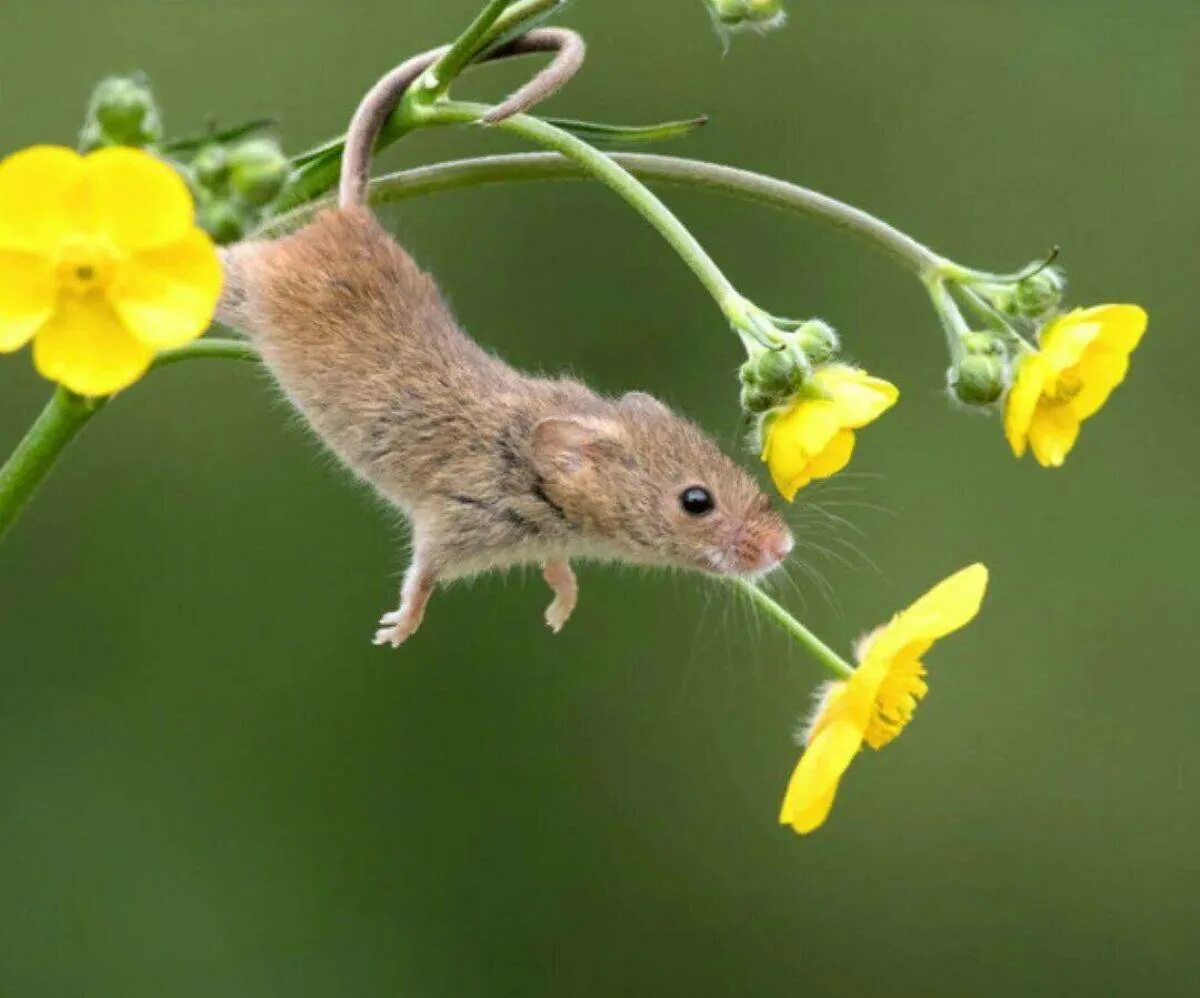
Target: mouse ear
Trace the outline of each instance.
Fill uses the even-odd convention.
[[[615,424],[605,420],[582,417],[550,417],[537,422],[532,433],[532,450],[535,463],[543,472],[553,468],[560,472],[569,474],[581,470],[592,456],[615,441],[619,430]]]
[[[671,416],[671,410],[661,401],[654,396],[640,391],[632,391],[621,396],[618,403],[621,408],[630,411],[659,416]]]

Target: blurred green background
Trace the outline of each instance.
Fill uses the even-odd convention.
[[[998,421],[955,413],[940,389],[945,359],[933,314],[916,283],[883,257],[813,223],[678,189],[665,194],[743,290],[771,309],[834,321],[859,361],[903,386],[902,405],[863,435],[853,474],[798,503],[807,560],[835,595],[799,571],[781,591],[818,631],[842,647],[952,570],[980,558],[993,568],[993,588],[979,622],[930,657],[933,691],[912,728],[887,752],[858,760],[827,826],[806,840],[774,823],[796,752],[789,735],[820,673],[714,583],[585,566],[580,611],[557,639],[540,624],[546,595],[535,576],[484,579],[437,596],[421,634],[396,654],[369,646],[376,615],[392,606],[403,561],[395,519],[324,457],[263,376],[247,366],[193,364],[157,373],[110,407],[63,462],[0,552],[0,994],[19,996],[412,996],[1196,994],[1200,878],[1197,626],[1197,234],[1200,230],[1200,10],[1193,0],[792,0],[789,30],[721,51],[698,0],[580,0],[564,18],[591,42],[587,71],[548,107],[556,114],[642,122],[708,111],[711,127],[671,151],[739,164],[809,184],[865,206],[966,264],[1009,269],[1061,242],[1077,303],[1137,300],[1153,317],[1132,374],[1058,473],[1011,459]],[[652,232],[603,189],[567,184],[461,192],[409,203],[388,214],[405,241],[441,278],[465,326],[525,367],[574,371],[605,390],[655,390],[736,448],[735,343],[699,286]],[[340,130],[363,89],[399,58],[452,37],[478,1],[6,2],[0,10],[0,150],[73,140],[91,84],[106,72],[148,70],[173,133],[275,112],[292,151]],[[11,448],[48,393],[23,354],[0,362],[0,450]],[[386,158],[393,165],[516,146],[502,136],[420,135]],[[462,92],[496,96],[529,66],[478,73]],[[851,521],[866,537],[800,512],[812,501]]]

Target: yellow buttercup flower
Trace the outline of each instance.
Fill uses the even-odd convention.
[[[893,384],[846,365],[827,365],[814,372],[801,395],[796,397],[784,411],[770,418],[765,430],[761,458],[768,464],[775,486],[788,501],[792,501],[799,490],[816,478],[828,477],[842,470],[850,461],[855,444],[854,432],[878,418],[899,400],[899,391]]]
[[[1052,321],[1040,336],[1040,349],[1022,359],[1006,406],[1005,433],[1016,457],[1022,457],[1028,445],[1042,467],[1060,467],[1076,442],[1082,422],[1100,409],[1128,372],[1130,354],[1136,348],[1148,325],[1148,314],[1136,305],[1105,305],[1073,311]]]
[[[886,746],[905,727],[928,690],[922,658],[938,639],[965,626],[977,615],[986,589],[988,574],[984,565],[975,564],[951,576],[862,642],[858,651],[860,663],[848,680],[828,683],[806,736],[806,749],[794,771],[783,802],[780,821],[804,835],[822,825],[832,807],[838,783],[865,740],[874,750]]]
[[[221,286],[221,267],[212,241],[194,223],[194,205],[185,183],[171,167],[140,149],[113,147],[82,156],[67,148],[38,145],[0,161],[0,352],[13,352],[32,340],[34,364],[42,375],[83,396],[106,396],[126,387],[142,376],[159,350],[180,346],[204,333],[213,316]]]

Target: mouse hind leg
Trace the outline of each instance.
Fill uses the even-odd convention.
[[[407,570],[401,591],[399,608],[383,615],[373,640],[376,646],[389,645],[396,649],[417,630],[422,622],[427,604],[437,584],[438,577],[417,546],[410,566]]]
[[[576,577],[569,563],[565,560],[554,560],[543,563],[543,578],[554,593],[554,599],[545,612],[546,623],[554,633],[559,633],[569,618],[577,605],[578,587]]]

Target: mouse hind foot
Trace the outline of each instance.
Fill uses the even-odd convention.
[[[377,646],[389,645],[393,648],[397,648],[416,632],[422,622],[427,604],[437,583],[437,576],[415,562],[408,571],[401,591],[399,608],[383,615],[379,622],[379,627],[374,636],[373,643]]]
[[[543,564],[543,578],[554,593],[554,599],[545,612],[545,622],[555,634],[559,633],[576,607],[578,595],[578,586],[575,574],[567,561],[548,561]]]

